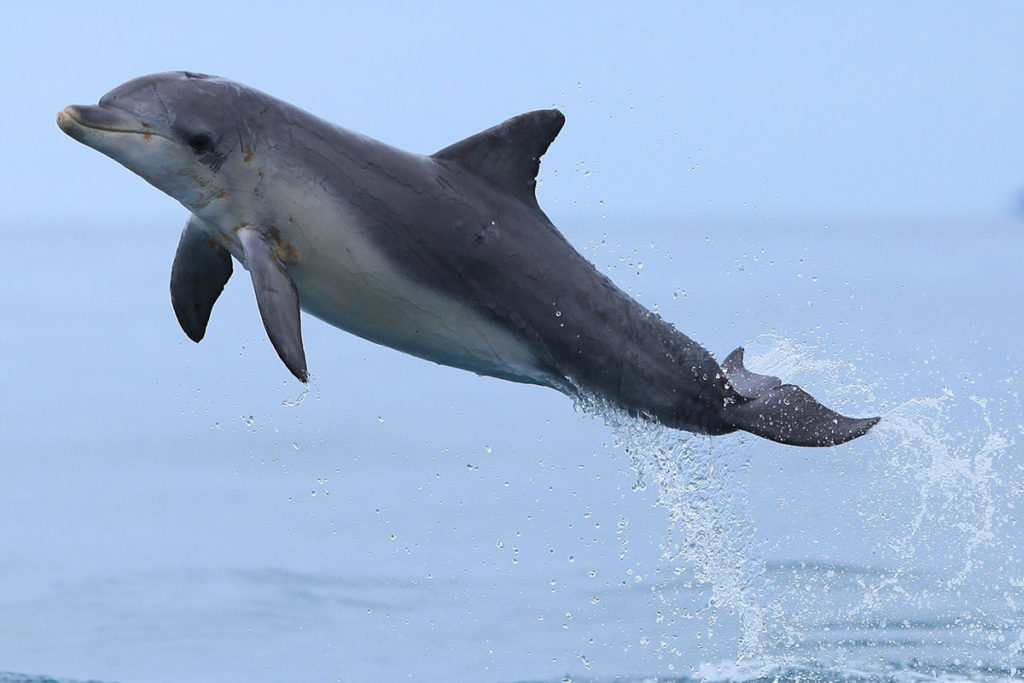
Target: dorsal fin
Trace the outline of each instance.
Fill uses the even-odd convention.
[[[539,110],[520,115],[445,148],[432,155],[435,159],[452,161],[488,180],[525,201],[536,204],[534,191],[541,158],[561,129],[565,120],[564,116],[559,110]]]

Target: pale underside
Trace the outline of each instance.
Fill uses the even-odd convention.
[[[562,384],[543,369],[533,351],[509,330],[484,317],[458,299],[419,284],[399,269],[375,246],[357,216],[341,199],[319,191],[309,191],[309,183],[287,184],[278,181],[262,206],[275,207],[275,215],[253,216],[251,206],[238,206],[217,216],[215,223],[205,220],[212,236],[248,269],[245,256],[232,234],[237,225],[246,225],[264,233],[287,262],[288,271],[298,289],[301,308],[328,323],[362,337],[434,362],[517,381],[553,386]]]

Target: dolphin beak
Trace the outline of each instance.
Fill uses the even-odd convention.
[[[73,105],[58,112],[57,117],[57,124],[60,129],[75,138],[74,132],[79,125],[75,117],[74,110],[77,108]]]
[[[128,133],[148,134],[147,125],[140,122],[125,112],[93,105],[71,105],[58,112],[57,124],[65,133],[81,142],[89,130]]]

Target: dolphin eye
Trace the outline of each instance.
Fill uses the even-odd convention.
[[[213,144],[212,138],[209,135],[202,133],[189,137],[187,142],[194,152],[199,153],[205,152],[212,148]]]

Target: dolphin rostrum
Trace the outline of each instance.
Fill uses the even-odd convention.
[[[180,326],[196,343],[203,338],[212,308],[232,272],[232,256],[249,271],[267,335],[288,369],[304,383],[308,377],[300,326],[300,309],[363,338],[439,363],[503,379],[552,387],[574,397],[598,396],[636,416],[688,431],[716,435],[742,430],[786,444],[817,447],[839,444],[865,434],[880,418],[853,419],[829,410],[797,386],[744,369],[742,347],[718,364],[709,352],[620,290],[570,245],[541,210],[534,195],[539,161],[565,122],[557,109],[523,114],[427,156],[408,153],[334,125],[254,89],[226,79],[188,72],[171,72],[139,77],[113,89],[94,106],[70,106],[58,113],[58,125],[71,137],[113,158],[183,204],[190,211],[171,270],[171,298]]]

